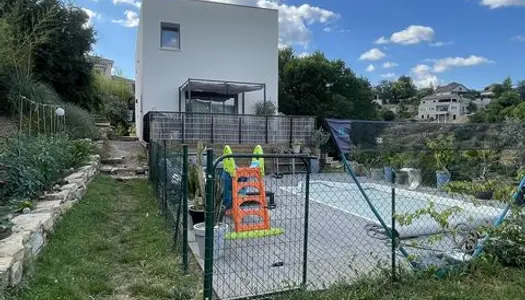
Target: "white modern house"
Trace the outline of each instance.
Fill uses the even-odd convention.
[[[277,107],[278,95],[278,10],[195,0],[165,0],[163,1],[143,1],[141,9],[136,48],[136,118],[137,134],[142,140],[143,130],[143,117],[150,111],[221,114],[254,114],[256,102],[273,102]]]
[[[461,120],[461,117],[469,113],[467,108],[471,100],[463,97],[464,94],[469,92],[470,90],[463,85],[458,83],[452,83],[445,86],[438,87],[433,95],[427,96],[421,99],[418,111],[418,116],[420,120],[424,120],[442,122],[457,122]]]

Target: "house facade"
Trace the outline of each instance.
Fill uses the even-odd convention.
[[[112,78],[112,69],[115,61],[98,56],[91,56],[90,59],[91,59],[93,63],[93,67],[95,71],[95,72],[107,78]]]
[[[136,73],[135,86],[137,135],[142,139],[143,131],[143,118],[149,111],[160,111],[220,114],[254,114],[257,102],[267,103],[272,101],[277,108],[278,95],[278,10],[196,0],[172,0],[170,1],[144,1],[141,8],[136,48]]]
[[[494,97],[494,92],[493,92],[496,85],[492,84],[484,88],[484,90],[479,93],[479,95],[473,102],[478,108],[479,109],[485,109],[491,102]]]
[[[418,109],[418,118],[421,120],[443,122],[461,122],[463,116],[469,113],[467,108],[471,100],[463,97],[463,95],[471,91],[463,85],[458,83],[452,83],[438,88],[437,88],[433,95],[422,98]]]

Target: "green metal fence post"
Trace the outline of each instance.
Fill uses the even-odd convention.
[[[303,253],[303,264],[302,285],[303,289],[306,289],[307,285],[308,261],[308,245],[309,223],[309,197],[310,181],[311,165],[311,161],[309,158],[304,161],[307,163],[307,168],[305,188],[305,209],[304,211],[305,215],[304,230]]]
[[[155,174],[154,178],[155,182],[155,194],[159,204],[161,204],[160,200],[161,201],[159,193],[159,144],[155,142],[154,141],[155,147]]]
[[[153,181],[153,176],[152,174],[154,169],[153,166],[153,162],[152,151],[153,143],[150,143],[147,148],[148,154],[149,161],[148,159],[149,164],[148,177],[151,184]]]
[[[214,155],[213,149],[209,149],[207,152],[206,181],[206,191],[205,214],[205,247],[204,270],[204,292],[203,294],[204,300],[211,300],[213,296],[213,264],[214,230],[214,179],[215,175],[213,163]]]
[[[397,238],[395,226],[395,210],[396,212],[395,203],[395,174],[393,171],[391,181],[392,181],[391,192],[392,197],[391,210],[392,214],[391,219],[392,237],[391,242],[391,255],[392,259],[391,263],[392,281],[393,283],[396,279],[396,256]]]
[[[182,212],[183,232],[182,259],[183,263],[183,270],[184,274],[187,274],[189,270],[188,249],[188,229],[189,231],[188,224],[188,179],[189,181],[188,174],[188,146],[184,144],[183,149],[183,163],[182,186],[182,204],[183,208]]]
[[[163,186],[164,184],[163,193],[163,209],[166,215],[167,215],[168,211],[167,204],[168,198],[167,200],[168,194],[168,179],[167,160],[167,142],[165,139],[163,142],[164,152],[163,150],[164,164],[164,175]]]

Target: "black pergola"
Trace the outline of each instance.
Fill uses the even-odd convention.
[[[231,98],[235,98],[237,100],[239,95],[241,95],[242,114],[245,114],[245,93],[263,90],[263,102],[266,106],[266,84],[262,83],[243,82],[201,79],[190,78],[179,87],[179,112],[182,112],[182,99],[192,99],[192,96],[196,96],[214,98],[214,101],[226,101]]]

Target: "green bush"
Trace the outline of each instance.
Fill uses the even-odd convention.
[[[84,165],[89,157],[95,150],[90,142],[86,140],[74,140],[76,141],[72,141],[70,148],[71,160],[71,166],[76,168],[81,166]]]
[[[74,141],[63,135],[47,136],[43,135],[39,136],[18,135],[7,140],[0,154],[0,164],[3,170],[2,178],[6,183],[1,188],[2,201],[4,205],[15,199],[20,199],[31,198],[38,194],[43,190],[50,187],[62,174],[63,170],[79,166],[85,162],[93,151],[88,141]]]
[[[65,122],[67,134],[72,138],[78,139],[79,138],[84,138],[99,139],[99,133],[95,123],[94,117],[87,111],[76,105],[69,103],[64,103],[65,115]]]
[[[500,227],[494,229],[490,236],[485,243],[485,252],[497,259],[503,265],[522,268],[525,267],[525,217],[519,215],[517,216],[507,218]]]
[[[127,102],[115,96],[107,96],[105,101],[104,108],[104,115],[109,121],[111,125],[124,128],[126,128],[126,133],[121,135],[127,135],[127,128],[129,127],[128,116],[128,106]]]

